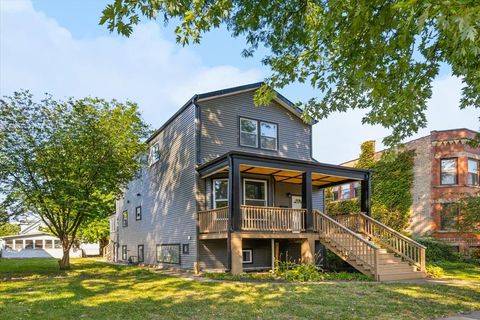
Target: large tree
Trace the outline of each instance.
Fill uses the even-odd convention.
[[[5,195],[1,205],[11,214],[18,212],[31,212],[40,217],[52,233],[60,239],[63,247],[63,258],[59,261],[60,269],[69,269],[69,250],[77,239],[77,233],[80,227],[89,221],[110,212],[113,199],[112,195],[119,194],[122,187],[133,178],[140,166],[139,157],[146,145],[142,142],[146,132],[146,127],[141,118],[136,104],[130,102],[122,103],[115,101],[108,102],[98,98],[72,99],[65,101],[57,101],[48,95],[40,101],[35,101],[30,92],[22,91],[0,100],[0,193]]]
[[[293,82],[306,82],[319,91],[319,96],[303,103],[306,117],[323,118],[333,112],[354,109],[366,109],[362,123],[379,124],[391,129],[393,133],[384,141],[391,144],[398,142],[426,125],[425,111],[432,92],[432,81],[438,74],[441,63],[446,63],[451,67],[453,75],[460,77],[464,84],[460,108],[480,107],[480,2],[476,0],[327,0],[320,1],[298,0],[273,1],[231,0],[210,1],[206,0],[113,0],[104,10],[100,22],[110,29],[128,37],[142,17],[176,21],[177,41],[183,44],[200,42],[203,33],[224,24],[234,37],[243,36],[247,40],[244,56],[251,56],[260,45],[266,47],[270,53],[262,60],[273,71],[267,79],[267,85],[258,91],[255,100],[258,105],[267,105],[271,98],[271,88],[281,88]]]

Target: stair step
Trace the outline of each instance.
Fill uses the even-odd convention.
[[[382,281],[390,281],[400,280],[421,279],[426,277],[426,275],[422,272],[395,272],[393,273],[383,273],[379,274],[379,280]]]

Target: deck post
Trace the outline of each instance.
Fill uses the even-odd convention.
[[[313,226],[312,201],[312,176],[311,171],[305,171],[302,175],[302,208],[306,209],[306,216],[305,223],[306,223],[305,230],[309,231],[313,230],[314,224]]]
[[[240,164],[238,159],[232,157],[229,175],[230,207],[231,230],[236,231],[241,230],[241,224],[242,220],[240,207],[241,203],[241,192],[242,188],[241,183],[240,168]]]
[[[367,216],[371,216],[371,191],[370,174],[368,173],[366,174],[365,175],[365,179],[361,181],[361,211],[365,213]]]
[[[302,239],[301,248],[301,262],[305,264],[314,264],[315,260],[315,237],[311,234],[307,234],[307,238],[306,239]]]
[[[230,239],[231,255],[231,273],[235,275],[237,274],[241,274],[243,272],[242,257],[243,259],[242,248],[242,237],[237,233],[231,233]]]

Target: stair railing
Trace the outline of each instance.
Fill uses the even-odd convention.
[[[363,269],[368,269],[377,281],[379,278],[379,247],[358,235],[348,228],[318,210],[314,210],[314,229],[319,232],[319,237],[334,245],[340,252],[338,252],[344,260],[353,259],[357,262],[356,263],[361,264]]]

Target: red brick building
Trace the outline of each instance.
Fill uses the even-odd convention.
[[[411,216],[410,231],[415,235],[431,235],[437,238],[449,241],[453,245],[457,246],[459,250],[466,253],[480,249],[480,233],[479,226],[472,226],[471,232],[458,232],[453,229],[455,222],[459,217],[458,199],[465,197],[480,195],[480,148],[473,148],[468,143],[478,132],[463,128],[440,131],[433,131],[427,136],[404,143],[407,150],[415,150],[414,171],[414,181],[412,189],[413,202]],[[340,201],[358,196],[357,185],[351,184],[334,188],[334,197]],[[355,166],[357,159],[341,164],[347,166]],[[376,159],[380,158],[382,151],[376,152]]]

